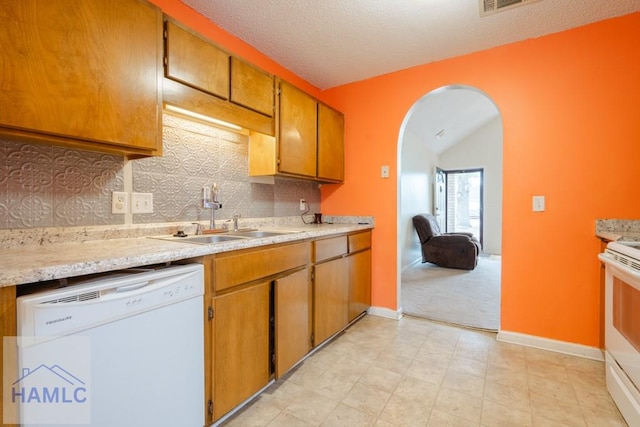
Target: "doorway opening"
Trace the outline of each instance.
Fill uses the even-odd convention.
[[[399,312],[464,326],[494,331],[500,327],[502,214],[502,176],[503,129],[500,111],[488,95],[476,88],[458,85],[440,87],[424,95],[408,111],[400,131],[398,149],[398,237],[398,292]],[[413,215],[432,212],[438,220],[441,232],[471,232],[482,244],[482,255],[473,271],[448,269],[427,262],[422,264],[421,244],[412,222]]]
[[[465,232],[472,233],[483,244],[483,198],[484,172],[483,168],[451,170],[436,168],[436,197],[434,201],[434,211],[441,230],[448,233]]]

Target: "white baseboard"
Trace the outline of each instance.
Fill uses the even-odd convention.
[[[382,307],[376,307],[372,306],[368,309],[367,313],[375,316],[398,320],[402,317],[402,309],[394,310],[388,308]]]
[[[403,267],[401,271],[401,273],[403,273],[412,268],[422,263],[422,258],[420,257],[418,258],[409,264]]]
[[[602,349],[588,346],[529,335],[519,333],[503,331],[499,331],[496,338],[498,341],[516,344],[555,352],[565,354],[577,356],[599,361],[604,361],[604,353]]]

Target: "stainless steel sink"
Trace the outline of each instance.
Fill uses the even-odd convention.
[[[251,229],[241,229],[238,231],[230,231],[219,234],[201,235],[190,235],[185,237],[173,236],[161,236],[153,237],[158,239],[195,244],[208,244],[224,242],[244,240],[254,238],[260,238],[273,237],[293,233],[297,233],[298,231],[265,230]]]
[[[257,230],[250,230],[248,231],[242,231],[232,232],[234,231],[229,232],[229,235],[234,236],[239,236],[253,238],[274,237],[294,233],[297,231],[279,231]]]
[[[246,239],[246,237],[238,236],[233,236],[225,234],[226,235],[196,235],[184,237],[160,237],[160,239],[186,243],[199,244],[207,244],[223,242],[242,240]]]

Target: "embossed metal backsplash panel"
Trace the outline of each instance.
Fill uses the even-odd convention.
[[[216,212],[216,219],[229,219],[236,213],[246,218],[290,216],[299,214],[299,199],[304,198],[310,205],[310,213],[319,211],[320,195],[318,184],[311,181],[276,177],[274,185],[253,183],[247,175],[248,137],[172,116],[164,115],[163,157],[139,159],[131,161],[133,191],[154,193],[154,214],[133,214],[133,224],[203,220],[210,219],[210,211],[201,208],[202,187],[216,182],[220,189],[219,199],[224,207]],[[55,146],[0,140],[0,229],[124,224],[124,215],[111,213],[111,192],[125,189],[124,159],[119,156],[96,153]]]
[[[119,224],[123,222],[122,215],[118,216],[111,214],[111,192],[121,190],[123,186],[123,158],[118,156],[88,152],[49,145],[29,144],[0,140],[0,228],[7,229],[40,227]]]

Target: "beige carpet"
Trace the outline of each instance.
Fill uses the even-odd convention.
[[[430,263],[419,264],[407,270],[402,274],[401,283],[401,301],[404,314],[470,327],[491,330],[499,330],[500,308],[501,258],[497,256],[480,256],[477,268],[471,271],[442,268]]]

